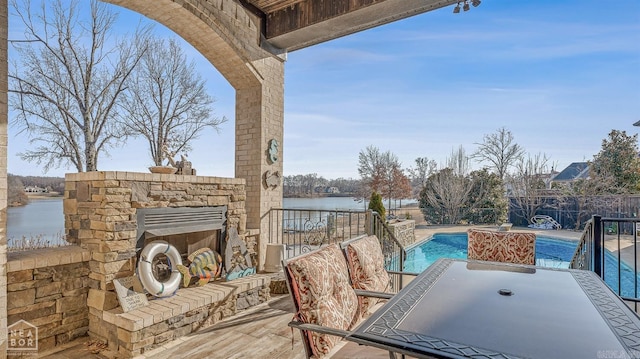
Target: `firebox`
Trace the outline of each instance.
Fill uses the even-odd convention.
[[[222,249],[222,241],[226,235],[226,220],[227,206],[215,206],[211,207],[190,207],[168,208],[143,208],[137,210],[137,231],[136,254],[138,258],[143,248],[153,240],[163,240],[176,247],[184,260],[188,255],[201,248],[209,248],[219,253]],[[160,279],[166,276],[168,267],[163,256],[158,256],[157,261],[154,265],[154,275]]]

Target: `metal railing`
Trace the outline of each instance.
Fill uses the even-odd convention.
[[[386,270],[390,272],[391,286],[391,290],[396,293],[403,288],[405,280],[404,276],[399,273],[404,271],[404,265],[407,253],[401,242],[397,239],[384,220],[379,215],[377,212],[371,212],[371,225],[369,234],[374,234],[379,239],[383,254],[384,260],[384,266]]]
[[[582,236],[570,263],[570,268],[589,270],[593,271],[601,277],[609,286],[615,292],[632,306],[637,313],[640,302],[638,276],[638,255],[637,248],[639,218],[606,218],[595,215],[586,224]]]
[[[269,244],[285,244],[286,257],[288,258],[317,249],[328,244],[339,243],[363,234],[375,234],[379,240],[383,252],[385,268],[390,271],[403,271],[406,256],[406,252],[403,246],[394,235],[386,223],[376,212],[370,211],[336,210],[294,209],[273,208],[261,219],[267,222],[268,231],[267,236]],[[401,284],[394,280],[393,287]]]
[[[324,245],[335,243],[340,243],[353,237],[367,233],[365,226],[366,222],[366,211],[340,210],[293,209],[273,208],[261,219],[268,222],[268,231],[267,236],[269,244],[284,244],[286,249],[286,257],[292,257],[319,248]]]

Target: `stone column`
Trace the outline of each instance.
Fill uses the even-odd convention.
[[[248,82],[248,86],[236,88],[236,133],[235,176],[246,179],[247,192],[246,209],[247,214],[246,227],[250,229],[260,229],[258,252],[259,258],[259,270],[263,269],[267,244],[268,222],[262,219],[271,208],[282,206],[282,173],[284,100],[284,64],[282,60],[273,57],[269,57],[264,59],[255,61],[249,65],[255,69],[258,82]],[[269,152],[273,139],[277,142],[277,153]],[[270,176],[268,183],[266,176]]]
[[[7,0],[0,0],[0,358],[6,358],[7,354],[7,284],[7,238],[6,233],[7,187],[7,134],[8,112],[8,98],[7,94],[8,88],[8,64],[7,60],[8,56],[7,50],[8,28],[8,7]]]

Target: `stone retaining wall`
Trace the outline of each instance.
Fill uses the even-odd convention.
[[[395,237],[404,247],[408,247],[416,242],[415,233],[415,220],[393,220],[388,223],[388,226]]]
[[[87,293],[90,286],[97,284],[89,279],[89,252],[77,246],[63,247],[8,253],[7,272],[7,302],[8,328],[23,319],[38,328],[38,353],[66,343],[78,337],[86,335],[89,327],[87,300]]]

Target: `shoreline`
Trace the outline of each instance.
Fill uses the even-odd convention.
[[[62,194],[58,192],[50,192],[48,193],[26,193],[27,196],[29,200],[36,199],[52,199],[63,198]]]

